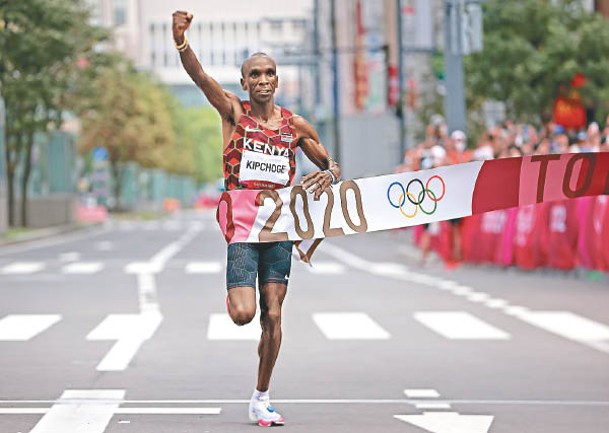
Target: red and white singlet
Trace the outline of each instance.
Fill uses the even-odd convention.
[[[248,101],[243,101],[242,105],[245,112],[239,120],[228,146],[224,149],[223,158],[225,185],[225,190],[246,189],[276,189],[291,185],[295,172],[295,149],[297,145],[295,141],[295,128],[293,122],[293,114],[285,108],[281,108],[281,127],[276,130],[265,129],[250,115],[251,105]]]

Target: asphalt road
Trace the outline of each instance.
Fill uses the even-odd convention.
[[[403,231],[352,236],[324,241],[315,256],[313,269],[295,262],[284,312],[284,341],[271,386],[273,403],[286,419],[285,432],[498,433],[603,433],[609,431],[609,283],[556,272],[526,272],[467,266],[448,272],[438,262],[421,267]],[[256,381],[258,324],[238,328],[229,321],[224,308],[224,275],[225,245],[211,214],[186,214],[168,220],[140,222],[120,221],[101,229],[0,249],[0,433],[110,433],[247,432],[257,428],[247,420],[247,403]]]

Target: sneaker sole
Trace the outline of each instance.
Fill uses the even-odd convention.
[[[282,419],[275,421],[270,421],[258,420],[258,425],[262,427],[281,426],[285,425],[285,422],[283,418]]]

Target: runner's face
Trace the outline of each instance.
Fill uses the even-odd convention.
[[[274,61],[270,58],[266,56],[257,56],[248,60],[244,66],[244,76],[241,80],[242,88],[249,92],[250,99],[259,102],[265,102],[272,99],[278,84],[278,77],[276,74],[276,66]]]

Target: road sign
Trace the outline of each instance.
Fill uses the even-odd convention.
[[[93,149],[92,153],[92,157],[94,161],[104,161],[108,160],[109,155],[107,150],[103,147],[97,147]]]

